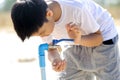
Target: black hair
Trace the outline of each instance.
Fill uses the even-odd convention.
[[[15,30],[17,34],[21,39],[23,41],[26,39],[24,38],[29,38],[32,34],[34,32],[38,31],[38,30],[43,24],[43,23],[48,21],[46,18],[46,14],[48,6],[47,5],[45,1],[43,0],[21,0],[17,2],[13,5],[11,12],[11,16],[14,27]]]

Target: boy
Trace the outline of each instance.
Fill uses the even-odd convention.
[[[61,74],[59,80],[94,80],[94,74],[98,80],[120,80],[120,75],[119,64],[118,57],[119,59],[118,53],[119,55],[117,43],[118,39],[118,34],[114,25],[114,24],[113,20],[111,16],[107,11],[97,4],[91,0],[54,0],[50,1],[48,6],[44,0],[23,0],[14,4],[11,14],[14,25],[14,27],[19,37],[24,41],[25,38],[29,38],[31,36],[40,36],[42,37],[50,35],[52,33],[53,36],[58,39],[65,38],[70,38],[74,39],[74,43],[77,45],[70,46],[67,50],[64,51],[65,61],[60,59],[59,55],[57,51],[58,50],[49,50],[49,59],[52,63],[54,71],[61,71]]]

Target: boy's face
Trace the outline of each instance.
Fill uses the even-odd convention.
[[[47,21],[49,22],[44,22],[43,26],[39,29],[39,35],[42,37],[50,35],[53,31],[55,23],[53,19],[49,20]]]
[[[48,10],[47,13],[46,17],[48,21],[43,23],[43,25],[39,28],[37,32],[33,33],[33,35],[38,35],[42,37],[50,35],[53,31],[55,24],[52,11],[50,10]]]
[[[43,26],[39,29],[39,34],[41,37],[50,35],[53,31],[55,23],[54,20],[53,16],[53,12],[49,9],[47,9],[46,17],[48,21],[49,22],[44,22]]]

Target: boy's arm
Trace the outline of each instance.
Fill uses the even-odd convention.
[[[99,46],[103,41],[103,38],[101,33],[99,29],[97,32],[87,35],[81,36],[81,41],[80,39],[79,44],[84,46],[91,47]],[[76,40],[76,39],[75,38],[75,40]]]
[[[81,31],[77,25],[75,24],[70,25],[72,24],[70,23],[66,25],[66,27],[68,34],[70,38],[74,39],[74,43],[78,45],[80,45],[88,47],[93,47],[98,46],[103,42],[103,38],[101,33],[99,29],[97,32],[89,34],[90,35],[81,35]]]

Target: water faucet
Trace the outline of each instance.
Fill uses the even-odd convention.
[[[50,46],[46,43],[43,44],[40,44],[39,47],[39,63],[41,70],[41,80],[46,80],[46,76],[45,65],[45,50],[48,50],[50,48],[48,47],[52,47]],[[53,45],[52,46],[54,46],[58,43],[62,41],[73,41],[73,39],[61,39],[59,40],[53,40]]]

